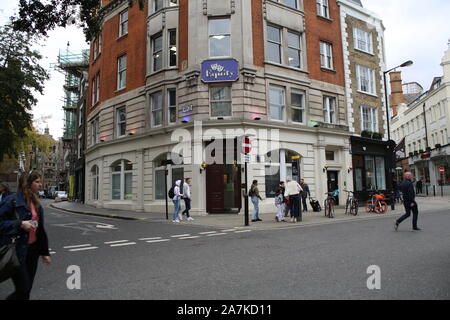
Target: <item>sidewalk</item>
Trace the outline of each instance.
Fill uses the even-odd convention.
[[[339,207],[335,209],[335,219],[330,219],[324,216],[324,211],[318,213],[314,213],[310,211],[303,214],[303,221],[298,223],[282,222],[279,223],[275,221],[275,207],[273,214],[260,214],[260,218],[264,221],[256,223],[250,222],[250,227],[245,227],[244,218],[244,214],[234,215],[219,214],[203,216],[194,216],[195,221],[189,221],[183,220],[181,224],[187,224],[222,229],[241,229],[262,230],[292,228],[293,227],[318,225],[342,222],[346,222],[370,219],[375,219],[387,217],[397,218],[405,213],[404,206],[396,204],[394,212],[390,207],[387,213],[383,215],[370,214],[366,212],[364,207],[360,207],[357,216],[345,215],[345,208]],[[134,212],[97,208],[78,203],[70,202],[50,203],[54,208],[74,213],[104,217],[121,219],[172,223],[171,220],[165,220],[165,214],[157,213]],[[420,213],[442,210],[449,210],[450,206],[450,196],[444,197],[418,197],[417,200]],[[173,205],[169,209],[169,219],[171,219]],[[253,207],[250,204],[250,221]]]

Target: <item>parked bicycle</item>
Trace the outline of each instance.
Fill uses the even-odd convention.
[[[332,219],[334,218],[334,210],[336,202],[336,198],[339,194],[339,190],[335,190],[334,192],[329,192],[324,194],[327,195],[327,199],[325,199],[324,204],[325,217]]]
[[[377,192],[371,192],[370,195],[371,196],[369,200],[365,203],[366,212],[371,213],[381,214],[385,214],[388,210],[388,206],[386,202],[387,199],[386,199],[385,195]]]
[[[348,213],[355,216],[358,214],[359,204],[357,200],[354,195],[354,192],[345,190],[344,191],[348,193],[348,197],[346,203],[346,207],[345,214],[347,215]]]

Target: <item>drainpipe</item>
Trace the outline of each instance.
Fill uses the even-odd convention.
[[[428,136],[427,123],[426,117],[425,106],[425,102],[423,105],[423,110],[424,120],[425,128],[426,144],[426,148],[430,147],[429,146]]]

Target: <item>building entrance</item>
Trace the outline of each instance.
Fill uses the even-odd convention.
[[[206,171],[206,209],[208,214],[235,214],[239,213],[242,207],[241,182],[241,165],[237,165],[237,139],[232,139],[235,141],[228,141],[224,140],[222,144],[218,144],[223,146],[223,150],[213,150],[212,154],[216,160],[221,159],[223,154],[223,159],[222,163],[215,163],[207,166]],[[233,162],[230,165],[230,160]]]

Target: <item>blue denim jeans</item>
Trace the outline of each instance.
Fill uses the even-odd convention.
[[[173,220],[174,220],[178,219],[178,215],[180,210],[181,201],[179,200],[172,200],[174,204],[174,212],[172,221]]]
[[[259,219],[259,198],[255,196],[251,198],[254,208],[253,217],[252,219],[254,220]]]

